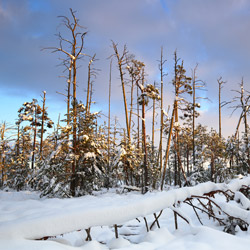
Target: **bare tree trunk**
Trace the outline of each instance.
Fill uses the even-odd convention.
[[[214,176],[215,172],[214,163],[214,155],[212,152],[211,157],[211,181],[215,181]]]
[[[151,152],[152,150],[151,155],[151,164],[155,165],[154,159],[155,153],[155,149],[154,145],[155,139],[155,99],[153,99],[153,107],[152,124],[152,133]],[[153,181],[152,186],[154,190],[156,187],[156,182],[157,180],[156,175],[153,179]],[[156,85],[154,81],[154,87],[155,89],[155,85]],[[158,163],[157,166],[158,168]]]
[[[177,174],[178,170],[177,157],[177,153],[175,148],[174,157],[174,186],[177,186],[178,184],[178,178]]]
[[[71,192],[72,196],[75,196],[76,182],[76,163],[77,145],[77,115],[76,96],[76,62],[74,59],[72,64],[73,68],[73,150],[74,158],[72,164],[72,173],[71,188]],[[73,53],[73,57],[75,55],[74,51]]]
[[[192,128],[192,135],[193,139],[192,137],[193,151],[193,167],[195,167],[195,159],[196,161],[195,156],[195,115],[196,99],[196,92],[195,94],[196,86],[196,67],[193,72],[193,112],[192,117],[193,115]]]
[[[143,93],[142,94],[142,132],[143,138],[144,156],[144,189],[143,193],[146,193],[148,190],[148,175],[147,158],[147,152],[146,135],[145,117],[145,97]],[[143,69],[142,76],[142,84],[144,87],[144,71]]]
[[[17,136],[17,148],[16,155],[19,156],[20,152],[20,124],[18,121],[17,128],[18,131]]]
[[[131,131],[132,116],[133,108],[133,95],[134,83],[134,79],[132,76],[131,87],[131,94],[130,107],[129,122],[129,127]]]
[[[114,133],[113,140],[113,148],[117,147],[116,146],[116,136],[117,130],[116,132],[117,121],[117,117],[115,117],[115,118],[114,132],[112,133]]]
[[[179,165],[179,167],[181,170],[183,174],[184,180],[185,178],[186,183],[188,183],[184,169],[182,165],[181,159],[180,156],[179,150],[177,150],[177,144],[175,140],[174,141],[174,145],[176,152],[177,157]],[[179,179],[179,186],[180,184],[180,177]]]
[[[56,135],[55,139],[54,150],[56,150],[57,146],[58,138],[58,134],[60,123],[60,112],[58,116],[58,121],[56,129]]]
[[[163,169],[161,185],[161,190],[163,190],[164,182],[165,181],[166,169],[169,156],[169,152],[171,143],[172,131],[173,133],[174,116],[176,107],[176,101],[175,99],[174,103],[171,119],[169,132],[168,136],[167,149],[166,147],[165,159]]]
[[[2,124],[1,131],[1,140],[3,144],[2,146],[1,153],[1,168],[2,172],[1,170],[2,174],[2,185],[3,185],[5,177],[4,179],[5,172],[4,174],[5,162],[5,146],[4,139],[6,127],[6,123],[5,122]]]
[[[177,127],[179,123],[178,117],[179,119],[178,112],[178,106],[179,88],[179,79],[177,79],[177,64],[178,60],[177,57],[177,53],[176,50],[174,55],[175,57],[175,92],[176,100],[175,117],[175,123]],[[175,134],[176,146],[175,150],[179,152],[179,133],[177,128],[175,128]],[[177,168],[175,170],[175,175],[177,175],[180,181],[180,171],[179,162],[177,162]]]
[[[244,129],[245,129],[244,133],[244,137],[245,145],[247,156],[247,162],[250,167],[250,155],[248,141],[248,131],[247,116],[247,112],[249,108],[249,107],[246,102],[245,104],[244,97],[244,84],[243,79],[242,77],[241,88],[241,103],[243,112],[244,124]]]
[[[43,99],[42,115],[42,122],[41,127],[40,142],[40,159],[42,159],[43,147],[43,137],[44,129],[44,125],[45,111],[46,111],[45,108],[46,95],[46,91],[44,91],[43,94],[44,94]]]
[[[89,62],[88,67],[88,78],[87,91],[86,106],[86,114],[88,114],[90,110],[90,102],[89,104],[90,95],[91,79],[91,64],[94,62],[95,58],[96,55],[94,55]]]
[[[124,160],[124,165],[125,181],[126,185],[129,185],[129,178],[128,167],[127,158],[125,155]],[[124,130],[124,146],[126,150],[127,147],[127,141],[125,129]]]
[[[234,135],[234,140],[238,139],[237,138],[238,133],[239,135],[239,129],[242,119],[244,116],[244,112],[243,110],[240,116],[239,120],[236,127],[236,131]]]
[[[222,89],[221,84],[218,80],[219,86],[219,136],[221,139],[221,87]]]
[[[111,127],[110,123],[111,109],[111,85],[112,63],[112,59],[110,62],[110,66],[109,83],[109,103],[108,120],[108,186],[109,188],[110,168],[110,125]]]
[[[71,61],[70,65],[73,69],[73,77],[72,81],[73,87],[73,143],[72,152],[74,155],[74,159],[72,163],[72,168],[71,181],[70,188],[72,196],[75,196],[76,182],[76,159],[75,157],[77,153],[77,117],[76,94],[76,62],[82,54],[83,47],[84,43],[84,38],[87,32],[81,33],[83,32],[78,32],[77,28],[83,28],[78,24],[79,20],[76,18],[75,13],[71,8],[70,10],[73,21],[71,21],[67,16],[61,16],[63,19],[62,23],[69,31],[71,35],[71,41],[62,37],[60,33],[58,35],[60,42],[60,48],[51,47],[46,49],[51,49],[55,52],[61,52],[65,54]],[[68,45],[70,45],[71,52],[67,52],[63,47],[63,42],[67,42]],[[79,37],[80,43],[78,40]],[[68,90],[69,92],[69,87]]]
[[[145,194],[148,190],[148,177],[147,160],[147,150],[146,139],[146,135],[145,118],[145,100],[143,96],[142,105],[142,131],[143,139],[144,155],[144,192]]]
[[[91,82],[90,89],[90,93],[89,106],[89,112],[91,109],[92,100],[93,94],[93,82]]]
[[[37,105],[35,105],[35,123],[33,140],[32,156],[31,168],[34,169],[35,156],[36,142],[37,125]]]
[[[71,87],[72,67],[72,59],[70,59],[70,66],[68,70],[69,70],[69,72],[67,84],[68,84],[67,87],[67,126],[69,126],[70,122],[70,101],[71,93],[70,95]],[[69,141],[69,137],[68,135],[68,139]]]
[[[218,98],[219,100],[218,99],[219,104],[218,102],[219,110],[219,136],[221,139],[222,135],[222,131],[221,133],[222,129],[221,114],[221,108],[228,103],[230,102],[222,102],[221,99],[221,89],[223,88],[223,84],[227,83],[221,79],[223,78],[221,77],[218,79],[217,80],[219,88]]]
[[[140,147],[140,119],[139,108],[139,104],[137,101],[137,148],[139,149]],[[138,101],[139,95],[139,88],[137,85],[137,99]]]
[[[249,147],[248,143],[249,145],[248,138],[248,129],[247,118],[247,114],[245,111],[244,118],[245,134],[245,142],[247,153],[247,160],[249,167],[250,165],[250,156]]]
[[[153,159],[154,144],[155,137],[154,139],[155,135],[155,99],[153,99],[153,108],[152,123],[152,157]],[[154,88],[155,86],[155,81],[154,83]]]
[[[240,150],[240,143],[239,132],[238,134],[237,147],[237,152],[241,151]],[[239,164],[239,152],[237,155],[236,161],[237,167]]]
[[[161,104],[160,109],[161,107],[161,111],[160,115],[161,113],[160,128],[160,135],[159,150],[159,154],[158,158],[160,165],[160,171],[162,171],[162,146],[163,130],[163,98],[164,100],[163,95],[163,66],[165,61],[163,61],[163,47],[161,47],[161,53],[160,66],[161,82]]]
[[[121,58],[118,52],[117,46],[113,41],[113,46],[118,62],[118,66],[120,74],[120,78],[122,87],[123,97],[125,112],[126,123],[127,133],[128,140],[130,140],[130,130],[129,123],[128,112],[126,96],[125,85],[124,79],[124,75],[123,71],[122,66],[124,58],[125,57],[127,52],[126,50],[126,46],[124,46],[123,56],[122,54]]]

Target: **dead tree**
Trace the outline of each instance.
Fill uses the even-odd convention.
[[[43,138],[44,130],[45,114],[45,110],[46,112],[45,107],[46,95],[46,91],[44,91],[43,94],[44,94],[43,96],[43,100],[42,115],[42,121],[41,125],[40,140],[40,157],[42,157],[43,145]]]
[[[166,74],[164,73],[163,69],[164,65],[166,62],[166,60],[163,60],[163,47],[161,47],[161,55],[159,67],[160,71],[161,79],[161,102],[160,107],[161,111],[160,116],[160,137],[159,148],[158,161],[160,165],[160,171],[162,171],[162,159],[163,161],[162,154],[162,148],[163,130],[163,125],[164,121],[163,120],[164,116],[163,107],[163,99],[164,101],[163,92],[164,88],[163,87],[163,79]]]
[[[151,138],[152,142],[151,141],[152,152],[153,153],[154,150],[155,133],[155,106],[156,102],[154,98],[153,103],[153,107],[152,122],[152,134]],[[156,88],[156,85],[154,81],[154,88]],[[153,158],[153,154],[152,155],[152,159]]]
[[[70,32],[72,38],[68,39],[64,38],[60,33],[57,35],[59,39],[59,47],[49,47],[44,49],[52,50],[52,53],[59,52],[63,53],[66,57],[71,62],[72,68],[72,75],[73,95],[72,93],[73,99],[73,104],[72,102],[73,110],[73,143],[72,152],[74,155],[74,159],[72,163],[72,171],[71,186],[71,190],[72,196],[75,196],[76,182],[76,174],[77,168],[76,164],[77,146],[77,102],[76,93],[77,77],[76,79],[77,73],[77,62],[83,55],[82,50],[83,52],[84,39],[87,33],[88,32],[80,32],[83,27],[79,24],[79,20],[76,18],[75,13],[71,8],[70,11],[72,20],[65,16],[58,16],[62,19],[62,23]],[[68,52],[66,48],[70,48]]]
[[[142,106],[141,112],[142,112],[141,118],[142,120],[142,137],[144,156],[144,163],[143,161],[144,169],[144,186],[142,191],[145,193],[148,189],[148,175],[147,156],[147,151],[146,134],[145,115],[146,113],[145,108],[149,101],[149,98],[154,99],[160,99],[158,91],[153,85],[149,85],[149,84],[145,86],[145,75],[144,70],[145,66],[143,62],[138,61],[134,59],[131,60],[131,65],[127,67],[137,86],[141,93],[138,99],[138,103]]]
[[[6,173],[5,167],[6,149],[7,145],[6,134],[8,132],[9,128],[7,128],[6,122],[4,122],[1,124],[0,131],[0,140],[1,138],[0,145],[0,160],[1,176],[1,180],[0,184],[3,185],[5,178],[5,171]]]
[[[126,121],[126,125],[127,135],[128,140],[130,140],[130,132],[129,121],[128,112],[126,95],[125,86],[124,74],[126,74],[123,71],[123,66],[127,65],[127,59],[128,53],[126,45],[124,46],[123,51],[121,57],[118,51],[117,44],[115,44],[112,40],[112,45],[117,59],[119,72],[120,73],[120,77],[122,88],[123,97],[125,114]]]
[[[109,102],[108,119],[108,179],[110,176],[109,177],[110,173],[110,129],[111,123],[110,125],[111,115],[111,85],[112,81],[111,83],[112,77],[112,60],[110,60],[110,64],[109,81]],[[109,185],[109,179],[108,181],[108,187]]]
[[[221,99],[221,91],[223,87],[223,86],[226,82],[222,80],[222,77],[221,77],[218,79],[217,80],[219,88],[219,104],[218,102],[219,106],[219,135],[220,139],[222,136],[222,132],[221,134],[222,129],[221,118],[221,111],[222,107],[223,107],[229,103],[227,102],[222,102]]]
[[[40,108],[38,111],[38,106],[36,104],[35,106],[34,117],[33,128],[34,132],[33,133],[33,142],[32,153],[31,168],[34,169],[35,159],[36,142],[37,130],[37,116],[39,111],[40,114]]]
[[[142,115],[142,135],[143,139],[144,155],[144,192],[146,193],[148,190],[148,175],[147,158],[147,150],[146,137],[146,133],[145,116],[145,108],[146,102],[144,92],[144,70],[143,68],[142,75],[142,85],[141,89],[142,95],[141,94]]]
[[[20,121],[18,121],[16,122],[17,128],[17,134],[16,149],[16,156],[18,157],[20,153]]]
[[[175,98],[174,102],[172,114],[170,123],[170,127],[168,133],[168,139],[166,148],[165,159],[163,167],[163,172],[161,178],[161,190],[163,190],[164,183],[165,179],[167,164],[169,156],[169,152],[171,143],[172,132],[173,134],[174,118],[175,110],[177,107],[176,100]]]
[[[244,82],[243,77],[240,84],[240,90],[232,90],[235,92],[239,94],[239,96],[234,97],[232,101],[232,103],[235,102],[239,102],[235,105],[230,107],[234,109],[233,110],[232,115],[237,109],[241,109],[241,113],[236,129],[234,140],[236,140],[237,136],[238,132],[239,134],[239,129],[242,119],[244,120],[244,138],[246,151],[247,157],[247,162],[249,167],[250,165],[250,152],[248,144],[248,130],[247,115],[249,111],[249,101],[250,97],[249,92],[244,89]]]
[[[193,153],[193,166],[195,166],[196,155],[195,154],[195,120],[199,115],[199,114],[196,110],[196,108],[200,108],[200,103],[195,102],[199,99],[206,99],[208,98],[203,98],[196,95],[196,91],[199,90],[205,90],[205,84],[202,80],[198,80],[197,77],[197,69],[198,65],[196,65],[196,66],[192,72],[192,93],[193,97],[192,110],[192,135]]]
[[[88,77],[87,90],[86,107],[86,115],[89,114],[90,110],[91,102],[92,86],[92,82],[91,79],[92,77],[96,77],[97,71],[97,69],[91,68],[92,64],[97,60],[96,58],[96,54],[94,54],[94,56],[89,60],[88,69]]]
[[[136,84],[138,89],[140,89],[141,93],[141,94],[138,99],[138,103],[142,106],[141,113],[142,111],[141,119],[142,117],[142,142],[144,154],[143,166],[144,172],[144,183],[142,191],[143,193],[147,192],[148,188],[148,175],[147,158],[147,154],[146,135],[145,114],[146,99],[146,95],[144,83],[144,69],[145,65],[141,62],[133,59],[132,61],[131,59],[131,66],[127,65],[127,68],[133,80]]]

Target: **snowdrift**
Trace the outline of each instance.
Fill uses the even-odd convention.
[[[82,229],[87,229],[94,226],[108,226],[116,224],[122,224],[130,220],[152,214],[169,207],[172,207],[175,203],[183,201],[192,196],[197,196],[217,190],[221,190],[225,191],[230,190],[234,192],[238,191],[243,185],[250,186],[250,177],[245,177],[247,178],[234,180],[227,184],[216,184],[211,182],[203,183],[193,187],[186,187],[169,191],[148,193],[144,195],[137,194],[121,195],[112,194],[112,197],[103,195],[102,197],[89,196],[77,198],[65,199],[53,199],[16,201],[14,206],[7,193],[1,197],[0,212],[0,239],[39,239],[48,236],[54,236]],[[250,224],[250,212],[246,213],[244,217]]]

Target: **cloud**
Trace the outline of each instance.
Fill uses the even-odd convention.
[[[107,59],[113,52],[110,39],[113,39],[121,47],[126,43],[130,52],[136,55],[137,59],[146,62],[148,84],[159,80],[158,60],[160,59],[160,47],[164,45],[164,57],[167,61],[165,71],[169,74],[164,80],[164,86],[166,98],[165,105],[172,105],[173,54],[176,48],[178,55],[184,62],[188,75],[198,62],[198,77],[207,83],[207,96],[214,100],[214,104],[207,105],[207,110],[204,114],[204,123],[209,122],[208,112],[216,115],[217,109],[217,78],[221,76],[227,81],[227,85],[223,90],[223,99],[228,100],[234,96],[230,89],[235,89],[242,76],[245,76],[246,86],[250,78],[249,64],[250,48],[250,35],[248,31],[250,24],[250,2],[246,0],[213,0],[209,1],[191,0],[136,0],[119,1],[115,0],[77,0],[73,1],[59,0],[25,0],[21,1],[17,0],[8,1],[2,0],[0,4],[0,30],[1,34],[0,47],[0,82],[1,88],[9,89],[8,96],[15,96],[18,91],[26,94],[23,98],[31,97],[36,92],[38,97],[42,91],[46,89],[51,99],[64,105],[62,96],[55,91],[64,92],[66,80],[57,76],[63,75],[63,67],[56,67],[59,63],[60,53],[52,54],[48,51],[40,51],[41,47],[58,46],[58,41],[54,34],[61,31],[67,38],[68,34],[61,24],[58,15],[70,16],[69,7],[75,10],[81,24],[89,31],[85,41],[85,52],[90,55],[96,53],[99,60],[95,63],[95,67],[101,70],[94,84],[94,100],[98,102],[95,106],[105,111],[107,106],[109,61]],[[115,59],[114,58],[112,77],[112,103],[117,110],[123,109],[121,101],[121,87]],[[88,57],[84,58],[78,71],[78,94],[80,99],[85,100],[86,93],[87,71]]]

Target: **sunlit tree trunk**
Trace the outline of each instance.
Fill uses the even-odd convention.
[[[124,46],[124,50],[122,55],[120,56],[118,52],[117,45],[113,42],[112,41],[114,51],[117,58],[119,71],[120,75],[120,77],[122,88],[123,98],[125,114],[126,123],[127,135],[129,141],[130,139],[130,131],[129,122],[128,111],[127,104],[126,93],[125,88],[124,75],[122,67],[125,62],[125,58],[127,53],[126,46]]]
[[[33,135],[33,140],[32,155],[31,168],[34,169],[35,158],[36,142],[37,126],[37,105],[35,105],[34,123],[35,123],[34,127],[33,130],[34,128]]]
[[[155,134],[155,99],[153,99],[153,107],[152,122],[152,159],[153,157],[154,146]],[[154,88],[155,86],[155,81],[154,83]]]
[[[195,168],[195,159],[196,161],[195,156],[195,115],[196,99],[196,91],[195,93],[196,89],[196,67],[193,72],[193,80],[192,78],[193,84],[193,110],[192,119],[193,117],[192,122],[192,136],[193,152],[193,165]]]
[[[45,111],[46,111],[45,108],[46,95],[46,91],[44,91],[43,94],[44,94],[43,99],[42,115],[42,122],[41,127],[40,142],[40,158],[42,158],[43,148],[43,141],[44,127]]]
[[[145,97],[143,93],[142,94],[142,133],[143,139],[144,157],[144,188],[143,193],[146,193],[148,190],[148,175],[147,158],[147,152],[146,135],[145,117]],[[142,86],[144,86],[144,71],[143,69],[142,78]]]
[[[109,186],[110,170],[111,170],[110,167],[110,129],[111,123],[110,125],[111,115],[111,84],[112,68],[112,59],[110,62],[109,82],[109,102],[108,119],[108,186]]]
[[[165,179],[167,165],[169,157],[169,152],[171,144],[171,139],[173,131],[174,120],[175,118],[174,119],[175,110],[177,106],[176,103],[176,99],[174,102],[172,114],[171,118],[170,127],[168,135],[168,139],[166,148],[165,159],[163,169],[161,184],[161,190],[163,190]]]
[[[158,160],[160,164],[160,171],[162,171],[162,159],[163,161],[162,154],[162,147],[163,131],[163,100],[164,100],[163,93],[163,66],[165,62],[164,60],[163,62],[163,47],[161,47],[161,53],[160,66],[161,82],[161,102],[160,106],[161,110],[160,115],[160,136],[159,149]]]

